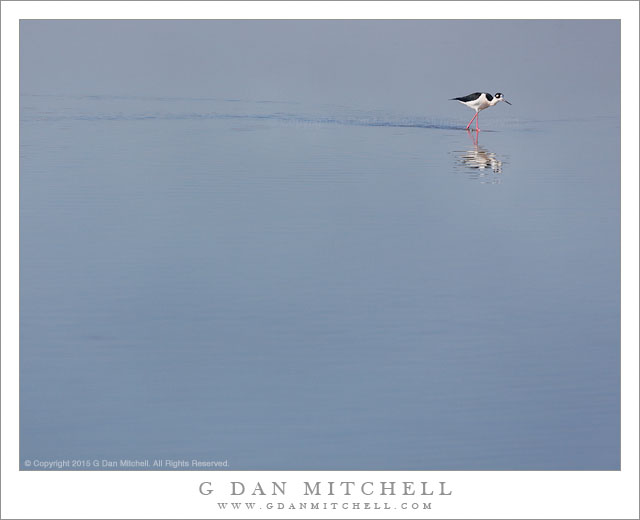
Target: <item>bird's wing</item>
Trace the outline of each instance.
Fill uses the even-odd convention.
[[[479,98],[482,94],[481,92],[476,92],[463,97],[452,98],[451,100],[457,100],[462,102],[466,102],[473,101]]]

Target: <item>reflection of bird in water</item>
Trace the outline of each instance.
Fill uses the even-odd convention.
[[[469,130],[469,128],[474,119],[476,120],[476,131],[480,130],[478,126],[478,116],[480,111],[497,104],[498,102],[503,101],[510,105],[512,104],[504,98],[502,93],[496,93],[494,97],[491,94],[483,92],[476,92],[463,97],[453,98],[450,100],[456,100],[476,111],[476,113],[467,126],[465,130]]]
[[[503,161],[499,159],[497,155],[478,145],[478,134],[473,135],[469,130],[467,134],[471,137],[473,144],[473,149],[462,151],[457,151],[453,152],[458,156],[458,164],[465,168],[473,171],[476,177],[485,177],[492,172],[496,174],[502,174]],[[499,182],[499,179],[495,179],[491,182]]]

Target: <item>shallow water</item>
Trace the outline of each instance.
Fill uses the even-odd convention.
[[[21,96],[20,154],[21,459],[173,459],[228,460],[228,469],[551,470],[611,470],[620,468],[620,347],[619,124],[617,119],[523,121],[482,114],[480,135],[463,131],[467,120],[432,120],[427,116],[263,100],[169,98]]]

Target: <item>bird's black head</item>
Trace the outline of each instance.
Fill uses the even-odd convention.
[[[502,93],[496,93],[494,97],[495,97],[495,99],[499,101],[503,101],[510,105],[511,105],[511,103],[505,99]]]

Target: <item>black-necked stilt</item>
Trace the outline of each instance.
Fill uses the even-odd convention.
[[[453,98],[450,100],[456,100],[476,111],[476,113],[472,119],[467,125],[466,129],[467,131],[475,118],[476,120],[476,131],[480,130],[478,126],[478,117],[479,111],[483,110],[496,104],[501,101],[505,101],[507,104],[512,105],[504,98],[502,93],[496,93],[495,96],[484,92],[476,92],[463,97]]]

